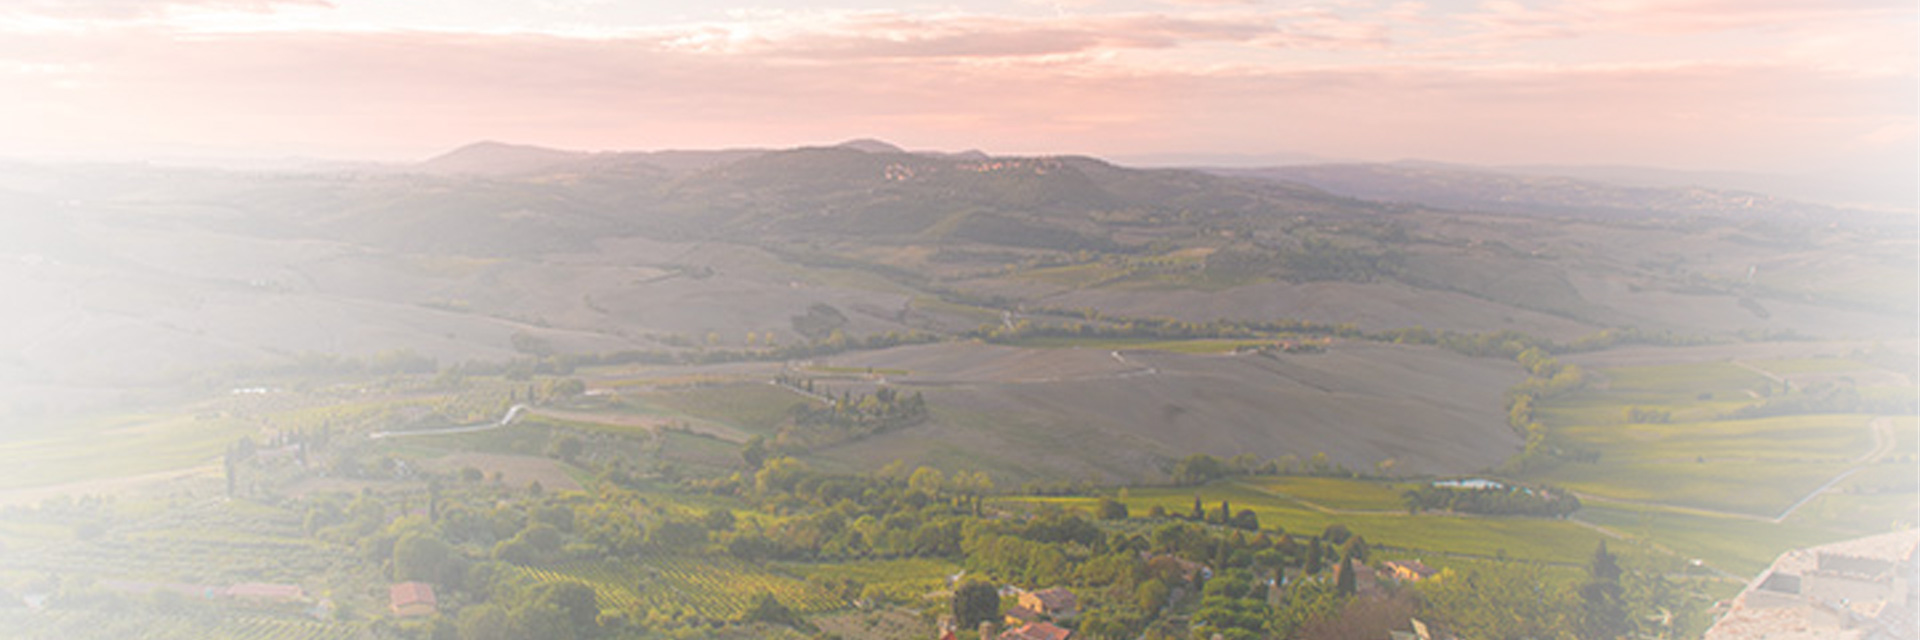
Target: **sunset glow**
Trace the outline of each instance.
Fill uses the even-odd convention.
[[[484,138],[587,150],[796,145],[875,136],[912,148],[1107,155],[1303,153],[1364,160],[1415,158],[1481,163],[1579,163],[1776,171],[1869,170],[1912,165],[1915,143],[1915,7],[1909,2],[1874,0],[1485,2],[1018,0],[891,6],[873,1],[814,7],[788,2],[709,9],[606,0],[410,0],[29,0],[0,9],[0,146],[11,156],[138,157],[189,155],[286,156],[411,160]]]

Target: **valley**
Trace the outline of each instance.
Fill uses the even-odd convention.
[[[864,142],[833,147],[664,154],[585,154],[481,144],[417,165],[325,172],[252,173],[127,166],[12,166],[0,180],[0,287],[12,300],[0,344],[0,601],[0,628],[20,637],[113,637],[117,616],[150,621],[147,638],[475,638],[930,637],[969,583],[1077,590],[1084,615],[1055,619],[1089,638],[1282,637],[1365,615],[1359,602],[1393,603],[1436,623],[1487,634],[1567,632],[1568,621],[1520,631],[1489,622],[1524,602],[1465,598],[1456,585],[1530,579],[1571,608],[1593,559],[1612,551],[1628,568],[1623,606],[1648,637],[1697,637],[1721,600],[1787,549],[1918,526],[1913,219],[1718,192],[1631,190],[1472,174],[1330,168],[1263,174],[1125,168],[1092,158],[918,154]],[[1375,600],[1336,592],[1339,576],[1417,559],[1440,579],[1374,580]],[[402,608],[394,583],[430,584],[439,597],[424,616]],[[1168,567],[1205,564],[1219,588]]]

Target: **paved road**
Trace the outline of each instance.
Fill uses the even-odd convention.
[[[1875,461],[1892,453],[1895,445],[1892,429],[1892,418],[1883,416],[1873,419],[1869,424],[1875,443],[1874,448],[1852,460],[1853,467],[1837,475],[1793,504],[1772,520],[1776,523],[1783,521],[1795,511],[1848,477],[1864,469]]]
[[[515,404],[496,422],[471,425],[429,429],[397,431],[382,431],[369,434],[369,439],[377,439],[472,433],[488,431],[508,426],[519,419],[530,407],[524,404]]]

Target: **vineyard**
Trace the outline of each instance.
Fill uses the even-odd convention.
[[[918,616],[901,609],[896,608],[877,611],[858,611],[818,618],[812,622],[823,631],[847,640],[894,640],[902,638],[925,637],[931,625]]]
[[[768,592],[797,613],[815,613],[843,608],[849,604],[807,582],[731,558],[663,555],[636,561],[602,562],[576,562],[549,568],[522,567],[523,572],[539,582],[575,581],[588,585],[599,594],[602,608],[625,611],[642,616],[649,612],[662,612],[678,617],[733,621],[747,610],[755,596]]]
[[[0,548],[0,568],[15,571],[41,571],[129,579],[222,583],[259,580],[291,582],[325,572],[341,563],[340,552],[313,541],[302,532],[299,516],[287,510],[235,501],[188,504],[129,521],[111,504],[74,505],[63,509],[17,510],[8,513],[13,518],[29,522],[40,520],[72,529],[74,536],[26,548]]]
[[[194,614],[131,615],[100,611],[66,610],[34,611],[23,609],[0,610],[0,636],[16,640],[123,640],[129,638],[153,640],[387,640],[392,637],[357,626],[317,621],[309,618],[255,614],[224,615]]]
[[[948,578],[965,572],[959,565],[944,560],[928,558],[908,558],[902,559],[821,564],[809,563],[775,563],[775,568],[814,582],[840,583],[851,582],[863,585],[862,593],[894,602],[912,603],[924,601],[928,595],[948,589]]]

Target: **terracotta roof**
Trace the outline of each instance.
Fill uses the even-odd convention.
[[[437,607],[437,599],[430,584],[419,582],[396,583],[390,587],[390,603],[395,610],[416,605],[424,605],[428,607]]]
[[[999,640],[1065,640],[1071,636],[1071,631],[1046,622],[1035,622],[1007,631],[999,636]]]

